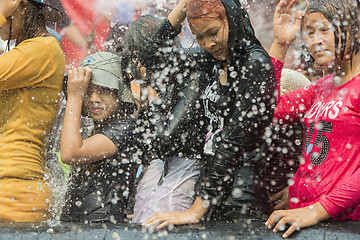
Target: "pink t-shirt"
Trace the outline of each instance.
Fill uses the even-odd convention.
[[[107,39],[108,34],[110,30],[110,26],[108,22],[105,18],[100,12],[101,9],[98,9],[96,4],[97,2],[93,0],[60,0],[63,7],[71,21],[80,31],[82,35],[86,38],[92,35],[93,38],[91,43],[93,48],[92,51],[104,51],[104,44]],[[74,67],[78,66],[80,63],[88,54],[82,50],[68,39],[64,36],[62,39],[61,44],[63,50],[66,58],[66,68],[69,70]]]
[[[319,202],[333,218],[344,220],[360,220],[360,75],[356,76],[343,85],[334,87],[332,74],[320,79],[310,86],[291,92],[280,97],[275,112],[275,117],[289,123],[303,119],[306,131],[303,147],[302,160],[289,188],[290,209],[304,207]],[[281,69],[281,63],[274,62],[276,71]]]

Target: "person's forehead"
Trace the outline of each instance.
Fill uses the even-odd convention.
[[[304,15],[305,25],[309,26],[316,27],[322,26],[330,24],[330,23],[326,17],[322,14],[317,12],[309,12]]]
[[[93,91],[99,91],[97,92],[104,91],[108,91],[112,89],[105,87],[91,83],[89,83],[88,90]]]
[[[205,17],[207,18],[202,18],[190,20],[189,22],[190,28],[193,30],[191,31],[195,31],[199,34],[202,34],[215,27],[221,27],[221,23],[220,19],[216,18],[215,18]]]

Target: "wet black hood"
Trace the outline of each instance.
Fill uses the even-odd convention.
[[[249,16],[247,12],[244,7],[240,4],[239,0],[221,0],[225,8],[229,24],[229,40],[228,44],[229,48],[229,65],[235,65],[240,64],[233,62],[240,59],[247,54],[252,51],[256,49],[260,49],[264,50],[259,41],[256,37],[254,30],[251,24]]]

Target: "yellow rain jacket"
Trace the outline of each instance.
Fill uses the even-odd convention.
[[[52,195],[44,180],[44,139],[49,130],[56,113],[59,96],[65,69],[65,58],[60,46],[56,39],[50,36],[43,36],[25,40],[10,51],[0,56],[0,221],[35,222],[46,220],[49,216],[47,209]],[[0,26],[6,23],[6,19],[0,14]]]

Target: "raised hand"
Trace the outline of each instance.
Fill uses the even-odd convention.
[[[293,8],[298,0],[281,0],[275,9],[273,25],[274,41],[278,41],[278,44],[287,45],[291,45],[296,38],[300,30],[300,25],[302,17],[302,11],[297,11],[294,22],[292,19]]]
[[[284,61],[288,49],[291,44],[295,41],[297,34],[300,30],[300,25],[302,16],[302,12],[297,12],[294,21],[292,19],[292,10],[297,1],[298,0],[281,0],[275,9],[273,25],[273,32],[274,36],[273,43],[269,51],[270,56],[281,61]]]
[[[181,0],[177,5],[171,12],[168,16],[168,19],[171,24],[174,28],[179,28],[186,17],[186,10],[190,0]]]
[[[83,68],[81,67],[77,67],[79,68],[74,68],[68,72],[68,76],[67,91],[68,96],[78,96],[83,97],[85,96],[92,73],[91,69],[88,67]]]

